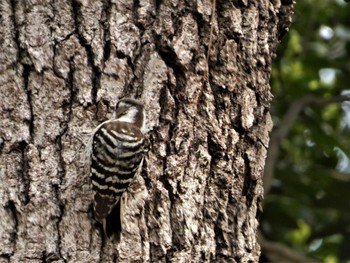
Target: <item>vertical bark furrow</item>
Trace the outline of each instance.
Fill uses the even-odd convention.
[[[0,72],[2,72],[10,66],[15,64],[19,57],[19,50],[18,33],[15,12],[15,0],[6,0],[8,1],[3,1],[0,10],[1,18],[2,16],[0,27],[2,34],[3,41],[1,41],[0,48],[2,50],[6,50],[6,52],[1,53],[0,58]]]
[[[65,131],[61,134],[60,138],[59,136],[56,141],[56,149],[58,156],[58,171],[57,175],[56,180],[52,182],[53,191],[54,191],[55,200],[57,200],[58,204],[59,211],[58,214],[55,227],[57,231],[57,260],[61,259],[63,262],[67,262],[65,258],[63,256],[61,251],[62,247],[62,231],[60,227],[61,222],[64,214],[65,212],[65,206],[63,201],[62,200],[61,195],[61,191],[60,187],[63,185],[64,177],[67,173],[64,164],[64,160],[62,154],[63,148],[62,141],[62,137],[61,137],[66,131],[66,129],[63,130]],[[68,130],[68,125],[67,128]]]
[[[111,54],[111,46],[110,27],[110,21],[112,13],[112,1],[110,0],[105,0],[103,1],[102,12],[102,16],[101,14],[102,19],[101,24],[102,24],[103,32],[103,62],[107,61],[109,58]]]
[[[85,54],[88,61],[88,65],[91,69],[91,76],[90,74],[92,88],[91,91],[92,102],[96,104],[97,98],[97,94],[101,86],[101,61],[103,57],[103,50],[102,46],[100,42],[100,38],[102,34],[101,29],[101,25],[98,25],[97,21],[99,18],[98,14],[102,11],[97,1],[92,3],[96,3],[90,7],[85,5],[87,5],[86,1],[81,2],[77,0],[72,0],[72,9],[74,21],[75,30],[75,34],[79,42],[80,46],[85,49]],[[97,16],[92,14],[97,11]]]
[[[27,102],[29,107],[29,117],[27,121],[28,123],[30,137],[30,141],[32,141],[34,136],[34,117],[32,99],[31,92],[28,88],[29,77],[30,75],[31,70],[32,70],[30,66],[24,64],[23,67],[22,75],[23,81],[23,87],[26,93]]]
[[[30,201],[29,189],[30,185],[30,180],[28,174],[28,161],[29,163],[28,157],[26,151],[27,144],[23,142],[20,147],[21,153],[21,165],[19,170],[18,171],[19,191],[20,195],[19,198],[21,201],[22,205],[27,205]]]

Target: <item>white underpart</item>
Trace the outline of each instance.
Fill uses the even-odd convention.
[[[145,134],[147,132],[146,125],[146,114],[144,110],[143,112],[143,121],[142,125],[140,129],[143,134]]]

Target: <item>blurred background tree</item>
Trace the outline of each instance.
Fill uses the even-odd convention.
[[[262,261],[276,262],[271,247],[267,244],[285,245],[286,253],[293,253],[306,256],[303,260],[314,260],[329,263],[350,262],[350,102],[346,95],[350,95],[350,4],[343,0],[303,0],[297,2],[292,26],[280,45],[271,78],[271,85],[274,96],[273,105],[271,111],[274,123],[274,130],[271,135],[271,142],[265,172],[265,194],[264,212],[261,219],[261,228],[263,239],[267,242],[262,243],[263,253]],[[279,259],[288,261],[285,253]]]

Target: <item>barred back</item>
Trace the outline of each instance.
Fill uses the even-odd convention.
[[[94,206],[96,219],[102,223],[105,218],[110,214],[112,210],[118,203],[122,195],[133,180],[135,174],[138,169],[143,157],[143,135],[138,127],[133,124],[116,120],[112,120],[101,124],[95,133],[92,141],[90,173],[94,198]]]

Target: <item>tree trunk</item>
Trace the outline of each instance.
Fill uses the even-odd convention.
[[[102,1],[65,0],[59,1],[34,1],[2,0],[0,7],[0,73],[0,179],[0,262],[237,262],[258,261],[260,250],[256,236],[258,225],[257,219],[263,197],[262,177],[271,122],[269,111],[271,96],[268,82],[276,46],[289,24],[293,6],[292,1],[243,0],[237,1],[218,0]],[[104,238],[93,216],[89,175],[84,166],[84,145],[95,126],[111,117],[116,102],[123,97],[134,97],[144,102],[148,116],[148,149],[142,171],[129,190],[121,243],[115,244]]]

